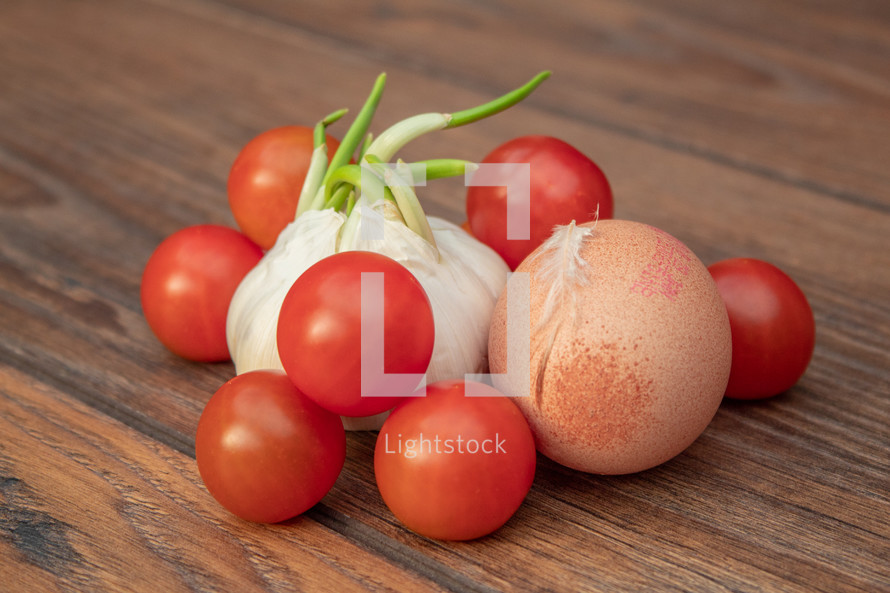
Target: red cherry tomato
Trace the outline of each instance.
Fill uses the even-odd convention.
[[[390,409],[399,401],[399,397],[362,397],[361,277],[363,272],[383,272],[383,371],[392,374],[403,373],[420,374],[425,373],[431,359],[434,340],[434,324],[431,306],[425,291],[409,270],[391,258],[372,252],[352,251],[332,255],[314,264],[299,277],[287,294],[280,310],[277,334],[279,354],[283,367],[297,387],[321,406],[344,416],[369,416]],[[366,385],[372,391],[379,391],[372,385]]]
[[[226,340],[226,317],[231,298],[242,279],[261,259],[263,251],[237,230],[215,225],[197,225],[180,230],[167,238],[159,245],[149,259],[143,273],[141,285],[141,302],[145,317],[150,327],[160,341],[175,354],[191,360],[203,362],[225,361],[230,358]]]
[[[515,138],[496,148],[483,159],[483,163],[530,163],[530,238],[526,240],[507,240],[507,187],[472,186],[467,189],[467,212],[472,234],[501,255],[512,270],[530,253],[551,235],[554,226],[567,224],[574,220],[579,224],[593,220],[599,208],[598,219],[608,219],[613,217],[613,197],[607,178],[598,166],[582,153],[564,141],[552,137],[534,135]]]
[[[491,393],[490,397],[464,396],[465,381],[446,381],[429,384],[426,397],[410,398],[399,404],[387,418],[377,438],[374,462],[376,480],[381,496],[394,515],[410,529],[424,536],[447,540],[467,540],[481,537],[498,529],[515,513],[525,498],[533,482],[536,463],[535,443],[526,420],[516,405],[491,387],[476,384],[476,388]]]
[[[748,258],[734,258],[712,264],[709,268],[727,308],[732,336],[732,365],[726,397],[742,399],[755,399],[773,396],[788,390],[802,377],[812,357],[815,340],[815,323],[813,313],[805,295],[793,280],[777,267],[764,261]]]
[[[195,450],[199,472],[209,492],[225,509],[246,520],[265,523],[276,523],[299,515],[319,502],[333,486],[344,464],[346,452],[345,432],[340,418],[316,405],[297,390],[282,371],[259,370],[242,374],[225,383],[210,399],[200,418],[196,435]]]
[[[230,170],[227,186],[230,208],[240,229],[266,251],[273,246],[280,232],[294,219],[297,203],[313,152],[313,128],[301,126],[284,126],[263,132],[246,144],[236,158]],[[329,161],[340,144],[336,139],[328,136],[326,141]]]

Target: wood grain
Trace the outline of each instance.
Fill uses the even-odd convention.
[[[743,4],[699,1],[576,1],[555,3],[490,1],[472,4],[404,1],[385,3],[316,2],[296,4],[280,0],[226,0],[246,12],[281,21],[348,46],[466,86],[497,91],[531,70],[554,69],[553,92],[533,98],[534,105],[590,126],[620,133],[734,168],[856,202],[890,206],[885,166],[888,111],[890,48],[885,32],[890,20],[888,5],[879,1],[844,4],[801,1],[781,4],[757,0]]]
[[[293,3],[270,0],[10,0],[0,5],[0,565],[0,590],[352,590],[432,590],[890,591],[890,364],[890,196],[886,160],[889,19],[884,2],[752,2],[741,5],[687,1],[512,3]],[[233,223],[225,202],[225,176],[240,146],[262,130],[287,123],[308,123],[340,106],[356,110],[381,70],[390,77],[374,130],[412,113],[468,108],[515,86],[545,67],[556,74],[525,103],[493,119],[418,140],[404,152],[408,158],[451,156],[478,159],[500,142],[523,133],[552,133],[580,147],[602,165],[614,186],[618,215],[662,227],[687,243],[707,263],[739,254],[772,260],[795,277],[814,305],[818,330],[815,358],[799,386],[768,402],[723,405],[706,433],[685,453],[659,468],[633,476],[601,478],[565,470],[543,459],[529,500],[502,530],[477,542],[455,544],[427,540],[400,527],[377,494],[371,464],[374,434],[352,434],[345,472],[324,502],[300,519],[278,527],[250,526],[227,515],[205,493],[191,461],[196,423],[207,397],[233,373],[231,364],[197,365],[178,359],[159,346],[142,319],[138,286],[145,261],[163,237],[189,223]],[[463,187],[443,181],[422,193],[426,211],[461,222]]]
[[[436,586],[402,567],[396,566],[306,516],[275,526],[254,525],[234,518],[213,501],[202,485],[194,461],[5,366],[0,371],[4,387],[0,393],[0,501],[0,546],[5,587],[15,583],[19,590],[159,591],[342,590],[406,590]],[[13,567],[22,567],[24,575],[13,574]]]

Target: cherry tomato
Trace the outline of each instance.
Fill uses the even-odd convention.
[[[267,250],[272,247],[281,231],[294,219],[298,200],[313,152],[313,128],[302,126],[283,126],[263,132],[246,144],[234,161],[229,174],[227,188],[230,208],[240,229],[263,249]],[[339,144],[337,139],[328,136],[326,142],[330,161]]]
[[[258,246],[236,230],[216,225],[198,225],[181,229],[164,240],[151,255],[144,270],[141,285],[141,302],[145,317],[150,327],[159,340],[175,354],[194,361],[209,362],[230,360],[226,339],[226,317],[231,298],[242,279],[261,259],[263,252]]]
[[[303,513],[322,499],[333,486],[344,464],[346,453],[345,431],[339,417],[319,407],[297,390],[283,372],[275,370],[258,370],[242,374],[225,383],[210,399],[200,418],[196,435],[195,450],[199,472],[209,492],[225,509],[246,520],[265,523],[276,523]]]
[[[526,420],[516,405],[491,387],[475,383],[476,388],[492,395],[465,397],[465,381],[443,381],[428,385],[426,397],[404,399],[386,419],[376,441],[374,464],[377,485],[384,501],[396,517],[410,529],[427,537],[448,540],[468,540],[484,536],[501,527],[518,509],[532,486],[536,464],[535,443]]]
[[[507,190],[505,186],[470,186],[467,191],[467,212],[472,234],[500,254],[512,270],[530,253],[551,235],[554,226],[569,224],[573,219],[579,224],[595,219],[598,207],[598,219],[608,219],[613,217],[613,197],[607,178],[599,167],[585,155],[564,141],[548,136],[533,135],[515,138],[496,148],[483,159],[483,163],[530,163],[530,238],[526,240],[507,239]]]
[[[389,257],[372,252],[350,251],[329,256],[310,267],[295,282],[284,299],[279,316],[277,340],[282,365],[297,387],[324,408],[345,416],[369,416],[390,409],[399,401],[399,397],[362,396],[361,273],[383,272],[383,367],[381,373],[424,374],[431,359],[434,340],[434,324],[431,305],[424,289],[408,269]],[[367,383],[366,392],[380,392],[379,386]]]
[[[742,399],[755,399],[773,396],[789,390],[803,375],[812,357],[815,340],[815,323],[813,313],[805,295],[795,282],[780,269],[765,261],[749,258],[734,258],[712,264],[709,268],[727,308],[732,336],[732,364],[726,397]]]

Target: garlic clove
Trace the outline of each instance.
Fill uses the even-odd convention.
[[[238,374],[259,369],[283,369],[279,359],[276,336],[279,311],[286,294],[299,276],[314,263],[336,252],[338,233],[346,218],[343,214],[330,210],[307,211],[283,230],[275,244],[264,256],[257,266],[249,272],[237,289],[230,304],[226,324],[228,346]]]
[[[433,309],[436,335],[432,359],[427,372],[427,383],[447,379],[461,379],[467,373],[487,372],[487,345],[491,315],[509,274],[509,267],[498,254],[453,223],[431,216],[428,220],[436,242],[434,246],[405,225],[397,209],[389,202],[381,200],[370,206],[361,197],[348,221],[345,215],[330,209],[307,211],[282,231],[277,242],[242,282],[232,299],[227,320],[227,336],[230,352],[238,374],[258,369],[282,369],[277,347],[277,323],[281,305],[291,286],[304,271],[321,259],[340,251],[367,250],[386,255],[407,266],[427,292]],[[386,413],[367,418],[342,418],[346,430],[378,430],[386,417]],[[368,228],[363,232],[362,223],[377,226]]]

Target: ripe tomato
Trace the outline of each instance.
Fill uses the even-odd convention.
[[[466,397],[464,381],[442,381],[427,386],[427,397],[406,399],[393,410],[383,425],[376,442],[374,465],[377,484],[383,499],[394,515],[410,529],[424,536],[448,540],[468,540],[484,536],[501,527],[521,505],[532,485],[536,464],[535,443],[526,420],[516,405],[493,388],[476,384],[477,388],[491,393],[491,397]]]
[[[196,435],[195,451],[199,472],[209,492],[226,509],[245,520],[267,523],[279,522],[303,513],[322,499],[333,486],[344,464],[346,452],[345,432],[340,418],[316,405],[297,390],[283,372],[275,370],[258,370],[242,374],[225,383],[210,399],[200,418]]]
[[[734,258],[712,264],[709,268],[727,308],[732,336],[732,365],[726,397],[743,399],[755,399],[773,396],[790,389],[804,373],[812,357],[815,340],[815,323],[813,313],[805,295],[793,280],[777,267],[764,261],[748,258]]]
[[[294,219],[297,203],[313,152],[313,128],[302,126],[283,126],[263,132],[246,144],[234,161],[229,174],[227,188],[230,208],[240,229],[266,251],[273,246],[280,232]],[[330,161],[339,144],[337,139],[328,136],[326,142]]]
[[[472,186],[467,189],[467,212],[472,234],[501,255],[512,270],[530,253],[551,235],[554,226],[567,224],[574,220],[579,224],[593,220],[599,207],[598,219],[608,219],[613,217],[613,197],[607,178],[598,166],[581,152],[564,141],[548,136],[533,135],[515,138],[496,148],[483,159],[483,163],[530,163],[530,238],[526,240],[507,240],[507,189],[503,186],[488,187]]]
[[[159,340],[175,354],[191,360],[203,362],[225,361],[230,358],[226,340],[226,318],[229,305],[236,288],[244,277],[261,259],[263,252],[258,246],[236,230],[216,225],[197,225],[182,229],[168,237],[158,246],[149,259],[143,273],[141,285],[141,303],[148,324]]]
[[[424,374],[431,359],[434,340],[434,324],[431,305],[424,289],[408,269],[389,257],[372,252],[350,251],[329,256],[310,267],[295,282],[284,299],[279,316],[277,335],[279,354],[283,367],[297,387],[322,407],[345,416],[369,416],[390,409],[399,401],[398,397],[362,397],[362,273],[383,272],[383,371],[392,374],[401,373]],[[379,386],[368,383],[365,392],[380,392]]]

